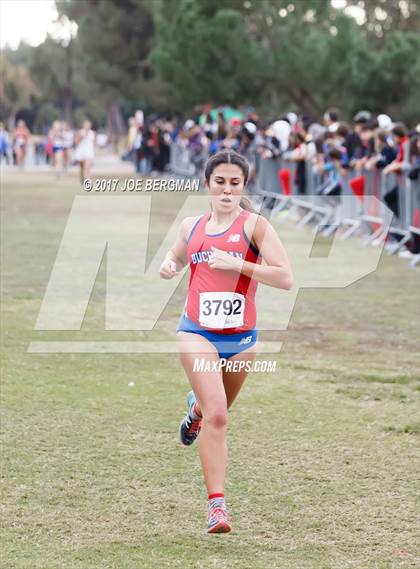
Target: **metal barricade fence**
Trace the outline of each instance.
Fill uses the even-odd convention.
[[[337,202],[341,209],[340,219],[357,219],[363,215],[371,216],[383,220],[387,208],[392,210],[392,204],[389,200],[390,192],[394,195],[396,206],[392,223],[392,227],[407,232],[413,218],[414,210],[410,180],[403,174],[391,174],[385,177],[379,169],[349,172],[342,181],[342,196],[351,198]],[[260,191],[267,192],[284,196],[284,190],[279,179],[279,171],[285,169],[289,170],[290,186],[290,204],[298,200],[315,204],[319,203],[317,191],[320,188],[322,181],[318,173],[314,172],[310,163],[306,163],[306,194],[298,194],[294,176],[295,168],[294,164],[280,159],[261,159],[258,172],[257,185]],[[360,177],[363,177],[363,190],[358,199],[351,187],[351,182]],[[379,202],[377,203],[370,199],[373,195]]]
[[[398,188],[398,196],[401,200],[399,203],[401,222],[407,224],[400,227],[392,226],[390,231],[400,237],[392,246],[390,252],[395,253],[403,248],[407,242],[412,241],[412,248],[415,255],[410,264],[414,266],[420,262],[420,179],[411,180],[408,176],[404,181],[404,186]]]
[[[412,216],[410,220],[410,227],[414,226],[420,229],[420,174],[415,180],[407,179],[408,195],[409,203],[409,212]]]
[[[267,192],[280,193],[280,186],[278,173],[282,166],[282,160],[278,158],[272,159],[262,159],[262,157],[259,161],[257,177],[256,182],[256,186],[257,190],[262,190]]]
[[[411,266],[414,266],[420,263],[420,175],[418,175],[416,179],[407,179],[409,190],[410,210],[413,214],[409,228],[410,236],[413,240],[414,250],[415,257],[411,260]]]
[[[398,186],[398,193],[399,215],[399,224],[402,229],[408,228],[412,221],[411,202],[410,198],[411,188],[408,178],[404,175],[399,175]]]
[[[191,177],[195,175],[196,169],[190,158],[190,154],[186,146],[179,142],[175,142],[170,145],[170,154],[169,169],[173,174],[184,176]]]

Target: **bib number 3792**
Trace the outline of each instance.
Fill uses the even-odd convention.
[[[244,324],[245,296],[241,294],[233,292],[207,292],[205,293],[200,293],[200,310],[199,319],[200,325],[209,328],[220,329],[238,327]]]

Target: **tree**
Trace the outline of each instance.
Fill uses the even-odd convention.
[[[0,87],[0,106],[2,109],[0,116],[1,120],[5,121],[9,120],[9,128],[13,128],[15,116],[20,107],[29,107],[35,96],[40,94],[26,67],[22,65],[14,65],[3,52],[0,56],[0,74],[1,78]]]
[[[155,4],[158,40],[151,57],[152,66],[168,84],[177,106],[186,109],[209,100],[221,103],[255,102],[262,88],[262,71],[264,67],[265,49],[249,35],[240,11],[236,9],[241,3],[235,1],[205,0],[173,0]]]
[[[36,86],[37,94],[33,97],[32,104],[36,112],[35,127],[42,130],[52,120],[60,118],[67,120],[71,125],[74,121],[74,109],[84,105],[84,101],[89,99],[89,86],[85,83],[81,74],[81,58],[79,42],[74,38],[62,43],[48,35],[44,42],[34,48],[22,42],[16,50],[6,50],[7,55],[12,64],[17,67],[24,67]]]
[[[348,0],[339,10],[328,0],[162,0],[156,3],[157,39],[151,60],[158,74],[168,83],[177,103],[187,109],[211,99],[217,104],[228,102],[232,104],[253,103],[265,115],[274,118],[286,110],[296,110],[316,118],[329,106],[338,106],[348,117],[356,110],[367,107],[374,111],[388,112],[408,121],[413,120],[418,112],[419,74],[419,38],[411,29],[418,27],[419,5],[413,0]],[[364,19],[355,19],[355,7]]]
[[[121,103],[127,99],[139,99],[147,79],[147,58],[154,32],[154,25],[149,2],[145,0],[119,0],[118,4],[105,0],[91,0],[87,2],[80,2],[73,0],[61,0],[56,3],[60,14],[64,14],[78,24],[78,39],[80,43],[84,77],[91,87],[96,104],[106,107],[109,129],[115,140],[124,130],[120,108]]]
[[[61,110],[64,117],[68,122],[72,123],[72,114],[73,108],[81,88],[81,82],[77,67],[78,65],[80,70],[80,53],[77,42],[72,40],[66,45],[58,42],[47,36],[45,41],[37,47],[33,48],[29,59],[29,67],[31,74],[35,79],[42,93],[44,99],[49,99],[57,108]]]
[[[256,21],[258,25],[258,33],[269,48],[268,66],[269,72],[266,83],[267,93],[281,93],[281,103],[290,105],[295,109],[313,117],[319,116],[329,106],[340,106],[344,112],[350,112],[354,102],[353,93],[356,87],[365,84],[368,71],[366,65],[369,49],[366,38],[361,35],[360,29],[352,18],[334,10],[326,3],[302,0],[278,11],[278,3],[270,1],[264,3],[265,12]],[[276,102],[276,97],[272,94],[268,100]]]
[[[420,68],[419,3],[415,0],[347,0],[342,2],[325,0],[122,0],[115,2],[104,0],[57,0],[60,17],[76,21],[78,28],[77,36],[67,43],[49,37],[35,49],[22,43],[16,51],[6,49],[1,63],[3,79],[0,96],[4,109],[2,117],[15,114],[23,105],[36,108],[36,125],[42,126],[52,118],[89,117],[101,124],[107,120],[109,130],[115,141],[124,129],[122,111],[129,112],[136,108],[190,112],[196,105],[211,101],[215,104],[252,105],[268,118],[277,118],[287,110],[295,110],[317,118],[329,106],[338,106],[347,118],[362,107],[413,123],[419,119]]]
[[[410,124],[418,124],[420,113],[420,48],[420,38],[417,33],[411,32],[393,31],[386,35],[381,50],[370,52],[367,68],[368,72],[366,81],[360,87],[355,94],[357,101],[365,100],[365,106],[374,112],[386,112],[396,120],[404,120]]]
[[[376,0],[373,2],[370,0],[347,0],[347,7],[356,6],[364,10],[365,16],[362,29],[367,32],[370,36],[374,36],[378,39],[384,38],[389,33],[394,31],[411,32],[418,32],[419,27],[420,5],[418,0]]]

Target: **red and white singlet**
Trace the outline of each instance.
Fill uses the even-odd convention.
[[[208,235],[205,231],[205,227],[211,216],[211,212],[200,217],[196,222],[192,229],[188,239],[187,251],[190,269],[190,278],[188,294],[185,305],[186,316],[201,327],[210,331],[228,334],[234,334],[247,331],[256,327],[256,316],[255,295],[258,282],[245,275],[232,270],[213,269],[209,267],[208,262],[212,255],[211,246],[225,251],[232,255],[253,263],[261,263],[261,257],[259,252],[245,234],[244,223],[251,213],[243,209],[228,229],[220,233]]]

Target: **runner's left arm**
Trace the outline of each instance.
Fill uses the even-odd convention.
[[[208,263],[210,267],[228,270],[234,270],[247,276],[263,284],[274,287],[289,290],[293,287],[293,277],[287,254],[284,247],[272,225],[263,216],[258,216],[253,234],[253,238],[265,264],[264,265],[242,260],[216,248],[212,248],[213,252],[213,257]]]

